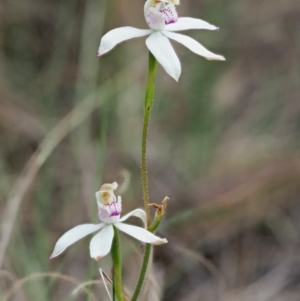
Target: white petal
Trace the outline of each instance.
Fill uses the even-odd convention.
[[[122,222],[126,220],[130,217],[132,216],[139,217],[141,219],[142,219],[145,229],[146,227],[146,214],[144,210],[140,209],[135,209],[137,210],[134,210],[130,212],[124,216],[118,221],[121,222]]]
[[[167,241],[167,240],[159,237],[144,229],[140,227],[130,225],[122,223],[117,223],[116,222],[115,227],[129,235],[143,242],[152,244],[156,245],[160,245],[168,242]]]
[[[95,235],[91,241],[90,246],[90,253],[91,257],[97,260],[100,260],[109,253],[110,250],[112,245],[112,242],[114,235],[113,225],[106,225],[99,233]]]
[[[178,82],[181,72],[181,67],[180,62],[169,40],[159,32],[154,32],[147,38],[146,43],[148,48],[152,53],[168,74],[172,77]]]
[[[163,31],[163,34],[167,37],[176,41],[180,43],[189,49],[193,52],[204,57],[209,60],[218,60],[223,61],[226,59],[222,56],[214,53],[208,50],[195,40],[187,36],[181,34],[169,32],[167,31]]]
[[[152,31],[148,29],[144,30],[145,29],[139,29],[132,27],[127,26],[129,27],[123,27],[114,29],[105,34],[102,38],[100,42],[100,45],[98,51],[97,56],[100,56],[108,52],[112,49],[118,44],[129,39],[145,36],[150,34]]]
[[[101,223],[101,224],[94,225],[96,224],[85,224],[79,225],[66,232],[62,237],[60,237],[56,244],[54,248],[54,250],[50,258],[51,259],[59,255],[68,247],[77,241],[86,236],[104,227],[106,225]]]
[[[156,9],[158,4],[160,4],[154,0],[147,0],[145,3],[144,8],[144,12],[146,16],[146,13],[150,7],[156,7]],[[177,5],[181,4],[179,0],[164,0],[163,2],[172,4]]]
[[[147,11],[145,15],[145,18],[148,25],[151,29],[161,31],[159,30],[163,30],[166,26],[164,17],[162,15],[156,8],[150,7]]]
[[[187,17],[180,17],[176,23],[166,25],[165,30],[172,31],[177,31],[195,29],[199,29],[216,30],[219,28],[207,22],[200,19],[198,19]]]

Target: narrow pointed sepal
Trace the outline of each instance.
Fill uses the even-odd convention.
[[[128,26],[127,27],[123,27],[114,29],[105,34],[102,38],[100,42],[100,45],[97,54],[97,58],[113,49],[116,45],[122,42],[130,39],[144,36],[149,35],[152,31],[149,29],[140,29]]]
[[[221,55],[219,55],[212,52],[207,49],[198,42],[195,40],[187,36],[181,34],[165,31],[163,31],[163,35],[182,44],[183,45],[193,52],[199,55],[204,57],[208,60],[214,60],[223,61],[226,59]]]
[[[143,222],[144,227],[146,227],[147,222],[146,218],[146,214],[144,210],[140,209],[136,209],[132,211],[127,214],[121,218],[120,218],[119,222],[123,222],[132,216],[140,218]]]
[[[177,81],[179,79],[181,72],[181,65],[179,60],[169,40],[159,32],[154,32],[147,38],[146,43],[147,47],[169,75]]]
[[[114,235],[113,225],[105,225],[105,227],[98,233],[94,236],[90,243],[90,256],[94,259],[98,261],[99,261],[110,252]]]
[[[179,17],[177,22],[175,23],[166,25],[165,30],[170,31],[177,31],[190,30],[197,29],[214,30],[218,30],[218,27],[215,26],[203,20],[194,18],[186,17]]]
[[[49,259],[50,260],[55,257],[56,257],[61,254],[64,250],[77,241],[90,234],[104,227],[104,224],[100,223],[102,224],[85,224],[79,225],[66,232],[64,235],[59,238]]]
[[[158,245],[164,244],[168,242],[166,238],[161,238],[142,228],[122,223],[117,223],[113,225],[121,231],[133,237],[142,242],[151,244]]]

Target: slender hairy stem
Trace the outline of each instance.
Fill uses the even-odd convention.
[[[149,205],[148,179],[147,176],[147,141],[149,122],[153,104],[154,91],[156,70],[157,70],[157,62],[155,58],[149,50],[148,76],[148,79],[145,98],[144,109],[144,116],[143,125],[142,140],[141,163],[141,171],[143,194],[144,206],[146,214],[147,220],[147,226],[150,227],[151,221]]]
[[[131,301],[137,301],[141,292],[145,279],[150,258],[152,247],[152,245],[150,244],[146,244],[145,247],[142,265],[141,268],[137,284],[133,295]],[[161,219],[157,220],[156,219],[150,227],[149,226],[149,231],[151,232],[155,232],[155,231],[158,227],[160,223]]]
[[[142,265],[140,272],[139,278],[133,295],[131,301],[137,301],[141,292],[145,279],[151,253],[152,245],[150,244],[146,244],[145,247]]]
[[[142,140],[141,163],[141,171],[143,194],[144,206],[146,214],[147,222],[147,226],[149,230],[151,227],[151,221],[149,203],[148,181],[147,172],[147,140],[149,124],[150,117],[153,105],[154,92],[156,71],[157,69],[157,62],[155,58],[149,50],[148,75],[148,80],[146,90],[145,100],[144,105],[144,114],[143,125]],[[151,253],[152,244],[146,244],[144,252],[143,260],[138,281],[131,301],[137,301],[139,297],[144,282]]]
[[[120,245],[118,231],[114,226],[114,235],[111,252],[113,264],[113,294],[114,294],[113,299],[113,301],[114,299],[116,295],[118,301],[123,301],[125,300],[123,292],[122,277],[122,261]]]

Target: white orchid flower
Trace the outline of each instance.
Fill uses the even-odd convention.
[[[102,37],[98,51],[97,56],[98,57],[112,50],[117,44],[130,39],[149,35],[146,41],[147,47],[169,75],[178,81],[181,73],[181,64],[169,40],[170,39],[177,41],[195,53],[209,60],[226,60],[222,55],[215,54],[208,50],[195,40],[187,36],[173,32],[194,29],[198,29],[217,30],[217,27],[202,20],[188,17],[178,17],[176,10],[175,5],[179,4],[179,0],[167,0],[161,1],[151,0],[147,0],[144,6],[144,13],[146,21],[150,29],[140,29],[128,26],[114,29],[110,31]]]
[[[51,259],[59,255],[68,247],[82,238],[94,232],[99,231],[92,239],[90,243],[90,254],[93,259],[100,260],[109,253],[111,248],[114,234],[114,227],[127,234],[141,241],[142,242],[157,245],[167,243],[167,239],[163,239],[140,227],[130,225],[123,223],[127,219],[132,216],[139,217],[143,222],[146,227],[146,213],[141,209],[137,209],[120,218],[122,201],[120,195],[117,200],[113,192],[118,186],[116,182],[115,182],[111,184],[104,184],[96,194],[98,209],[98,215],[102,223],[98,224],[85,224],[79,225],[66,232],[57,242],[54,248],[54,250],[50,258]]]

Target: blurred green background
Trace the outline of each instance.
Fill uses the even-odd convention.
[[[178,84],[159,66],[148,146],[150,201],[158,203],[167,195],[170,199],[167,215],[158,232],[169,240],[169,244],[155,248],[154,261],[142,300],[189,301],[300,301],[300,259],[299,255],[300,207],[300,0],[202,0],[183,0],[177,10],[180,16],[198,17],[221,27],[219,32],[191,31],[186,33],[202,43],[209,49],[226,57],[227,62],[209,62],[172,42],[181,60],[183,71]],[[115,50],[99,59],[95,57],[101,36],[110,29],[127,25],[146,29],[142,0],[79,0],[67,1],[27,0],[1,0],[0,5],[0,282],[0,300],[108,300],[96,267],[102,267],[109,276],[111,264],[109,256],[97,264],[89,258],[88,238],[79,242],[57,259],[47,262],[57,238],[76,224],[98,221],[94,194],[104,182],[118,181],[123,199],[123,213],[143,205],[140,175],[140,150],[143,102],[147,68],[147,51],[144,38],[133,40],[118,46]],[[138,242],[123,235],[124,281],[126,293],[130,296],[137,276],[142,250]],[[77,292],[80,282],[86,291]]]

